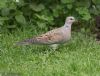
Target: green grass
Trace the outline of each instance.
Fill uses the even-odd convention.
[[[0,76],[4,76],[4,75],[1,74],[5,74],[5,76],[7,76],[11,74],[13,76],[15,76],[16,75],[11,73],[15,73],[20,75],[18,76],[100,76],[100,45],[96,43],[94,39],[93,38],[88,36],[84,34],[82,34],[78,32],[76,32],[72,34],[72,38],[66,45],[62,45],[55,51],[51,50],[49,47],[45,46],[38,46],[34,45],[26,46],[14,46],[13,44],[17,41],[22,40],[22,39],[30,37],[34,35],[37,35],[37,31],[31,32],[33,31],[29,30],[27,31],[19,32],[12,34],[2,34],[1,36],[0,53]]]

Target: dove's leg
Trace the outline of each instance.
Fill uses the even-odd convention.
[[[53,44],[49,46],[54,50],[56,50],[58,46],[58,44]]]

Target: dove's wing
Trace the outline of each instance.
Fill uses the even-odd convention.
[[[59,31],[62,29],[59,28],[57,29],[55,29],[48,32],[39,36],[31,38],[32,39],[27,39],[18,43],[19,44],[26,44],[24,45],[31,44],[55,44],[63,42],[64,38],[64,35],[62,31]]]
[[[58,31],[59,32],[49,32],[45,34],[39,36],[33,39],[35,40],[37,41],[33,41],[39,44],[53,44],[60,43],[63,39],[63,34],[62,33]]]

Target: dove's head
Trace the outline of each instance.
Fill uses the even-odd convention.
[[[69,16],[68,18],[67,16],[65,23],[69,24],[73,24],[71,23],[75,22],[75,18],[73,16]]]

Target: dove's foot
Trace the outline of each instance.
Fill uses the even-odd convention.
[[[53,44],[49,46],[55,51],[58,47],[58,44]]]

